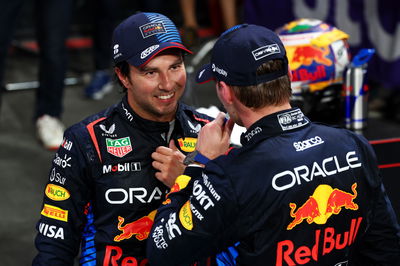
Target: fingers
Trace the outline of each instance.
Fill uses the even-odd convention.
[[[178,149],[175,144],[174,140],[172,138],[169,143],[169,148],[173,150],[173,151],[177,151]]]
[[[171,155],[173,153],[173,149],[172,149],[168,147],[162,146],[158,146],[160,147],[157,147],[155,152],[158,153],[165,155]]]
[[[151,155],[151,158],[155,161],[162,161],[165,156],[161,153],[157,152],[153,152]]]
[[[230,136],[231,136],[234,125],[234,124],[233,120],[229,119],[225,124],[223,134],[223,138],[226,139],[224,138],[229,138],[230,140]]]
[[[226,114],[222,112],[220,112],[217,116],[214,121],[215,121],[215,123],[222,127],[224,125],[225,121]]]
[[[153,161],[152,164],[153,167],[157,170],[162,171],[163,164],[157,161]]]

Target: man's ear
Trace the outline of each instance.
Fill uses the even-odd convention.
[[[122,75],[119,67],[114,67],[114,71],[118,77],[120,80],[122,76]]]
[[[121,68],[115,67],[114,66],[114,71],[116,74],[118,78],[124,86],[125,87],[127,88],[128,83],[127,85],[126,83],[128,78],[122,74],[121,70],[119,69]]]
[[[228,104],[232,104],[235,96],[233,91],[231,87],[224,82],[223,81],[219,81],[217,85],[217,88],[219,96],[224,103]]]

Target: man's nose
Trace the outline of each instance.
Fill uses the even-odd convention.
[[[168,91],[173,89],[173,83],[172,78],[167,74],[169,73],[162,73],[160,76],[159,87],[161,90],[165,90]]]

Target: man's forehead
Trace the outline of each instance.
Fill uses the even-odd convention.
[[[138,68],[141,69],[145,69],[150,67],[150,68],[154,67],[153,63],[155,62],[155,59],[160,58],[158,57],[169,55],[175,57],[173,64],[178,63],[183,61],[183,53],[178,49],[166,49],[155,56],[145,65],[144,65]]]

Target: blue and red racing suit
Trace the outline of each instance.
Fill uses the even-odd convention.
[[[148,121],[137,116],[130,107],[125,96],[121,102],[72,126],[65,131],[63,144],[55,154],[46,186],[40,220],[37,224],[38,233],[35,242],[38,252],[34,260],[33,265],[72,265],[81,245],[80,265],[147,265],[145,241],[150,231],[156,209],[161,203],[169,189],[154,177],[156,171],[152,166],[151,154],[159,145],[168,146],[169,139],[174,139],[177,147],[185,154],[194,150],[198,133],[203,125],[212,118],[199,113],[183,103],[179,104],[174,123]]]
[[[224,253],[221,264],[232,265],[369,265],[397,265],[400,260],[399,227],[381,180],[374,153],[365,138],[345,129],[335,128],[311,122],[299,109],[294,108],[264,117],[251,126],[241,137],[242,147],[208,162],[204,168],[192,166],[187,167],[183,175],[177,178],[174,191],[168,195],[166,202],[158,210],[148,241],[148,257],[151,265],[183,265],[196,259],[225,250],[229,247],[234,248],[234,252]]]

